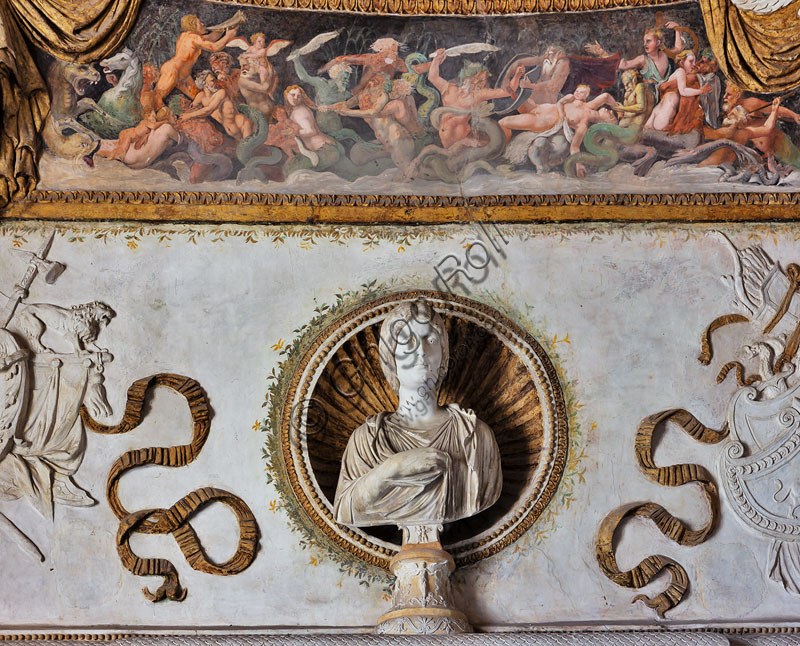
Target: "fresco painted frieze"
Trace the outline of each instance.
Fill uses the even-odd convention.
[[[799,180],[798,103],[794,95],[763,96],[745,92],[723,75],[708,42],[700,7],[695,3],[601,11],[511,16],[355,16],[332,12],[286,11],[221,3],[144,1],[134,27],[121,47],[97,63],[73,63],[39,56],[54,106],[45,126],[40,188],[44,191],[182,192],[317,195],[467,197],[770,192],[793,193]]]

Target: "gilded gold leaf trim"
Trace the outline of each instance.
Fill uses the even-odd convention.
[[[268,223],[423,223],[470,222],[488,220],[516,223],[552,221],[581,222],[621,220],[646,222],[753,221],[783,220],[796,222],[800,217],[800,192],[781,192],[652,194],[499,195],[474,197],[446,196],[326,195],[271,194],[259,193],[79,191],[35,191],[28,200],[16,202],[3,212],[1,219],[62,220],[91,221],[124,220],[143,222]]]
[[[225,3],[277,9],[312,10],[333,11],[374,14],[419,15],[504,15],[528,13],[540,13],[585,11],[673,4],[670,0],[217,0]]]

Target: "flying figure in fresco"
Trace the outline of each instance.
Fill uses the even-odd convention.
[[[259,78],[261,84],[271,83],[270,96],[274,99],[273,95],[278,83],[278,79],[273,67],[268,58],[273,56],[291,44],[290,40],[281,39],[273,40],[267,46],[266,39],[266,34],[259,32],[252,35],[249,43],[241,38],[232,39],[226,46],[231,47],[239,47],[245,50],[240,56],[240,62],[244,59],[255,63],[257,67]]]
[[[627,164],[638,178],[650,173],[657,161],[721,168],[723,175],[698,174],[698,182],[743,181],[748,172],[754,181],[781,181],[794,169],[800,170],[800,153],[793,139],[800,115],[790,109],[796,102],[783,96],[783,104],[752,96],[729,84],[723,96],[724,79],[714,54],[689,26],[656,13],[655,24],[644,30],[642,54],[628,59],[621,54],[632,46],[617,23],[608,25],[622,34],[617,53],[609,54],[600,44],[604,36],[580,46],[556,32],[540,54],[515,53],[502,33],[489,30],[482,41],[459,41],[458,34],[425,29],[394,38],[363,28],[339,28],[303,37],[305,44],[288,49],[295,37],[267,40],[274,25],[263,21],[247,35],[237,35],[246,19],[241,10],[224,22],[208,28],[195,14],[182,16],[173,57],[158,68],[150,55],[133,44],[102,61],[107,76],[122,72],[114,91],[128,74],[135,82],[125,99],[138,119],[108,135],[104,114],[85,93],[104,77],[95,67],[53,63],[47,82],[54,87],[53,111],[43,134],[48,148],[61,158],[79,160],[90,169],[96,155],[104,164],[121,162],[133,170],[152,168],[182,182],[227,181],[286,182],[295,171],[335,174],[347,182],[392,171],[370,189],[380,191],[380,182],[413,182],[419,178],[455,185],[478,173],[514,178],[555,173],[579,180]],[[225,48],[241,48],[237,61]],[[91,128],[81,116],[92,113]],[[488,83],[496,72],[497,87]]]

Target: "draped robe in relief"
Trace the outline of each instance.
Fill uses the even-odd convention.
[[[335,498],[334,513],[336,521],[346,525],[363,526],[394,524],[408,526],[449,522],[474,515],[493,504],[500,495],[502,485],[499,452],[492,430],[470,410],[465,410],[454,404],[449,404],[446,409],[450,417],[437,429],[420,430],[403,427],[386,412],[371,417],[354,431],[345,450]],[[360,479],[393,455],[416,448],[434,448],[448,453],[451,458],[451,470],[431,480],[409,478],[407,482],[397,481],[397,485],[390,493],[367,509],[356,510],[353,499],[354,490]]]

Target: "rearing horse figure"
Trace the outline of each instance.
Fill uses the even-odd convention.
[[[102,60],[100,64],[106,74],[113,72],[122,72],[117,84],[103,93],[97,103],[97,109],[81,117],[81,122],[103,138],[116,139],[122,130],[137,125],[142,119],[142,109],[140,98],[142,87],[142,70],[140,60],[130,48],[124,48],[112,56]]]

